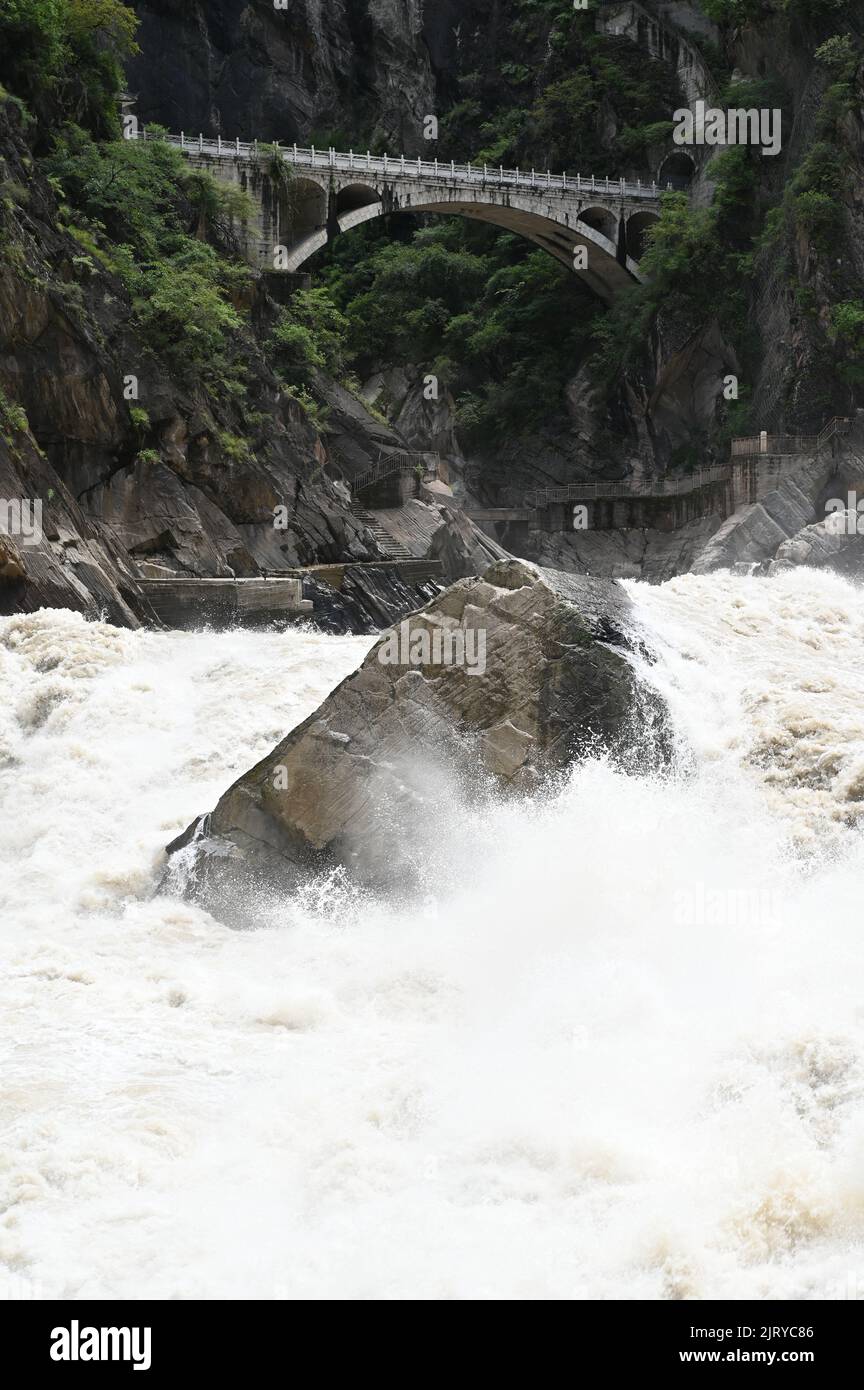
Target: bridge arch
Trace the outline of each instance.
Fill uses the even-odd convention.
[[[581,209],[579,217],[581,222],[599,232],[614,245],[617,241],[618,227],[618,219],[610,209],[600,206]]]
[[[628,284],[641,278],[636,260],[628,251],[623,233],[626,215],[622,206],[590,199],[566,212],[539,187],[536,192],[484,189],[482,197],[465,197],[468,190],[418,186],[407,190],[394,184],[353,181],[330,187],[329,219],[317,204],[321,218],[317,227],[295,237],[287,267],[294,272],[329,241],[333,231],[343,232],[387,213],[455,215],[492,224],[528,239],[580,276],[594,292],[607,301]],[[584,248],[587,263],[583,269],[576,259],[577,248]]]
[[[335,196],[335,210],[333,218],[339,231],[345,232],[360,224],[382,215],[386,210],[380,193],[373,187],[364,183],[357,183],[344,186]]]

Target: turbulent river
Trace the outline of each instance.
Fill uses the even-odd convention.
[[[189,903],[157,892],[165,845],[362,661],[370,641],[304,633],[128,633],[60,611],[0,619],[0,1120],[0,1298],[864,1298],[864,876],[864,592],[833,576],[801,571],[772,580],[688,576],[659,587],[628,585],[657,658],[645,673],[670,701],[682,753],[674,776],[645,777],[593,760],[548,798],[479,815],[452,807],[453,837],[427,867],[425,900],[411,914],[351,894],[337,881],[269,906],[258,931],[235,933]]]

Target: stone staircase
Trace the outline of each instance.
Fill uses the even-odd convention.
[[[409,561],[415,558],[411,551],[388,531],[377,517],[357,502],[353,502],[351,506],[351,512],[372,534],[383,556],[390,560],[399,561]]]

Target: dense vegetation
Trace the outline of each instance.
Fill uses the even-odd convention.
[[[402,219],[394,219],[391,229],[364,229],[363,255],[357,256],[357,235],[336,244],[323,279],[330,294],[343,311],[347,323],[346,358],[360,376],[385,363],[408,363],[433,374],[458,397],[460,427],[470,444],[528,428],[538,418],[560,409],[563,387],[584,352],[595,318],[603,312],[595,299],[565,267],[521,239],[478,224],[452,219],[414,229]]]
[[[135,49],[136,16],[121,0],[2,0],[0,7],[0,76],[24,111],[43,171],[58,198],[58,223],[77,241],[80,252],[71,259],[76,281],[57,286],[71,312],[87,319],[83,287],[106,274],[119,278],[127,294],[140,341],[180,379],[203,386],[214,398],[241,400],[246,394],[250,351],[256,349],[246,308],[253,274],[239,256],[234,230],[251,211],[245,195],[190,167],[177,150],[160,140],[144,143],[121,138],[118,98],[123,86],[123,62]],[[12,189],[13,195],[26,203],[27,191]],[[18,254],[10,243],[4,253]]]
[[[250,362],[261,350],[248,315],[254,274],[240,256],[235,232],[251,210],[246,195],[191,167],[177,150],[159,139],[145,142],[122,139],[119,112],[124,60],[135,50],[136,16],[121,0],[0,0],[0,76],[11,92],[0,91],[0,99],[15,100],[24,113],[40,167],[57,196],[57,222],[79,245],[70,262],[75,279],[55,283],[70,313],[84,320],[91,335],[100,331],[87,310],[85,288],[93,288],[102,277],[117,277],[126,293],[139,342],[161,361],[178,381],[204,388],[211,398],[243,406],[248,387]],[[129,414],[140,435],[146,434],[146,413],[133,405]],[[249,449],[239,437],[224,436],[227,453]],[[1,251],[23,267],[19,248],[9,241]],[[12,186],[10,196],[26,204],[28,190]],[[326,314],[318,315],[317,333],[325,333]],[[319,364],[312,351],[304,366]],[[114,286],[106,279],[104,292],[111,296]]]
[[[103,136],[117,131],[117,93],[123,82],[123,63],[135,50],[137,18],[121,0],[4,0],[0,8],[0,81],[48,121],[72,120]]]
[[[233,219],[245,212],[245,197],[189,166],[176,149],[160,141],[145,144],[123,140],[96,141],[78,126],[65,127],[42,165],[62,193],[61,216],[91,262],[92,274],[101,266],[119,276],[128,291],[144,341],[179,373],[194,375],[229,392],[242,393],[241,316],[232,300],[251,278],[251,271],[227,253]]]
[[[484,163],[588,173],[643,172],[649,168],[651,147],[667,137],[671,129],[671,113],[680,103],[675,77],[665,64],[654,62],[625,38],[596,33],[594,12],[576,10],[564,0],[515,0],[516,17],[501,39],[496,66],[466,72],[457,79],[456,100],[441,122],[440,145],[450,156]]]

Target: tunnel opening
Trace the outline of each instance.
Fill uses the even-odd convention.
[[[696,165],[691,155],[682,150],[676,150],[665,157],[658,172],[657,182],[663,189],[670,188],[676,191],[686,191],[690,188],[696,173]]]

